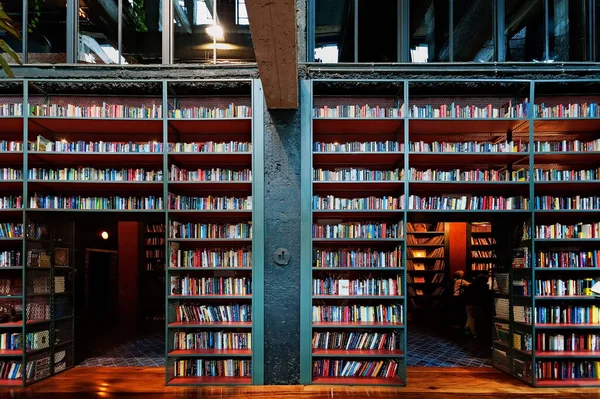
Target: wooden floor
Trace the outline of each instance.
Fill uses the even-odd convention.
[[[76,368],[24,389],[13,389],[7,388],[0,391],[0,397],[22,398],[29,397],[46,397],[55,399],[68,398],[112,398],[125,396],[129,398],[181,398],[201,397],[207,399],[222,399],[229,398],[252,399],[315,398],[324,399],[339,398],[350,399],[403,397],[404,398],[463,398],[467,397],[486,398],[538,398],[542,397],[571,398],[585,398],[600,397],[600,389],[588,388],[565,389],[543,388],[534,389],[495,370],[487,368],[471,369],[443,368],[408,368],[409,385],[405,388],[334,386],[271,386],[249,387],[213,387],[197,388],[164,386],[164,368],[107,368]]]

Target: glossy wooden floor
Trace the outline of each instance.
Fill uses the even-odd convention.
[[[333,386],[275,386],[253,387],[215,387],[197,388],[164,386],[164,368],[107,368],[76,368],[24,389],[8,389],[0,391],[0,397],[22,398],[33,397],[46,397],[55,399],[70,398],[115,398],[119,397],[136,398],[183,398],[200,397],[208,399],[218,399],[234,398],[245,399],[334,398],[352,399],[401,397],[406,398],[463,398],[467,397],[482,398],[542,398],[546,397],[567,398],[600,398],[600,389],[588,388],[565,389],[531,388],[493,369],[421,368],[409,368],[409,386],[405,388]]]

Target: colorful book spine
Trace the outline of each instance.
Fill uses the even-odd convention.
[[[30,198],[29,205],[30,209],[69,209],[92,210],[155,210],[164,209],[162,197],[155,196],[141,197],[123,197],[119,196],[107,197],[60,196],[45,196],[36,194]]]
[[[252,179],[252,173],[250,169],[238,170],[220,169],[222,168],[210,169],[203,169],[193,170],[181,169],[172,164],[169,176],[169,180],[173,182],[182,182],[186,181],[197,182],[250,182]]]
[[[343,223],[332,225],[313,224],[313,238],[346,239],[399,239],[404,237],[404,230],[402,222],[396,223],[388,223],[384,222],[380,223],[365,223],[357,222],[355,223]]]
[[[505,170],[496,170],[492,169],[486,170],[462,170],[458,169],[448,170],[436,170],[434,169],[420,170],[411,167],[410,174],[410,180],[416,182],[420,181],[433,182],[502,182],[509,181],[513,182],[520,181],[527,181],[529,176],[528,171],[523,168],[511,171]]]
[[[400,152],[404,151],[404,144],[396,141],[388,141],[382,142],[377,142],[373,141],[369,142],[349,142],[343,143],[315,142],[313,145],[313,151],[321,153],[334,153],[357,152]]]
[[[175,239],[179,238],[188,239],[252,239],[252,225],[250,222],[246,223],[230,224],[221,224],[187,223],[183,223],[172,221],[170,227],[170,238]]]
[[[473,196],[465,196],[449,197],[435,196],[423,197],[412,195],[409,198],[409,209],[438,210],[525,210],[529,209],[529,199],[521,196],[517,197]]]
[[[398,169],[387,171],[356,168],[349,168],[347,169],[337,169],[333,171],[320,169],[314,169],[313,174],[313,181],[346,181],[348,182],[353,181],[400,181],[404,180],[404,170]]]
[[[381,304],[379,305],[366,306],[360,305],[338,306],[313,306],[312,311],[312,322],[318,322],[347,323],[381,323],[402,324],[404,320],[403,315],[403,305],[387,305]]]
[[[507,141],[500,143],[476,142],[439,142],[437,141],[429,142],[420,141],[416,142],[411,142],[409,147],[411,152],[454,153],[515,153],[528,152],[528,143],[519,140],[515,141]]]
[[[558,223],[551,225],[535,225],[535,238],[540,239],[581,239],[600,238],[600,223],[595,222],[593,223],[581,223],[573,225],[565,225]]]
[[[227,142],[219,142],[207,141],[209,142],[173,143],[168,143],[168,152],[173,153],[227,153],[248,152],[252,152],[252,143],[248,142],[239,142],[235,141]]]
[[[222,359],[217,360],[205,359],[185,359],[175,361],[173,367],[173,373],[174,377],[251,377],[252,373],[252,360]]]
[[[396,197],[391,196],[377,197],[372,196],[363,198],[340,198],[330,195],[323,197],[317,195],[313,197],[313,210],[398,210],[404,208],[404,196]]]
[[[252,210],[252,196],[242,197],[195,197],[180,195],[169,193],[169,209],[178,210]]]
[[[236,105],[230,102],[226,108],[216,107],[207,107],[203,106],[197,107],[170,107],[168,111],[168,117],[175,119],[212,119],[235,118],[248,118],[252,117],[252,107],[245,105]]]
[[[402,263],[402,251],[400,247],[392,251],[386,251],[372,250],[368,251],[361,249],[343,249],[339,250],[327,249],[315,249],[313,257],[313,265],[317,268],[400,268]]]
[[[163,181],[163,174],[162,170],[147,170],[143,168],[133,169],[99,169],[87,167],[79,168],[48,169],[38,168],[32,168],[28,170],[28,180],[35,180],[62,181],[86,181],[109,182],[159,182]]]

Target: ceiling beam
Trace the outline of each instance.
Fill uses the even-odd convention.
[[[296,27],[296,9],[294,0],[245,0],[250,23],[250,28],[256,58],[268,109],[298,109],[298,77]]]

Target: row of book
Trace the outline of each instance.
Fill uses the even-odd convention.
[[[23,370],[22,363],[19,361],[0,361],[0,380],[4,379],[5,380],[15,380],[23,378],[22,374]],[[28,371],[33,365],[33,363],[29,363],[27,367]],[[28,376],[29,378],[29,371]]]
[[[529,199],[522,196],[515,197],[489,196],[457,196],[453,197],[447,196],[431,196],[423,197],[412,194],[409,198],[409,209],[414,210],[524,210],[529,209]]]
[[[252,252],[248,249],[200,249],[182,250],[178,248],[178,243],[170,243],[169,267],[174,268],[248,268],[252,267]]]
[[[408,248],[408,256],[412,258],[440,258],[444,257],[444,247],[440,245],[440,247],[432,249],[422,249]]]
[[[4,103],[0,104],[0,117],[17,116],[23,116],[23,104],[22,102],[20,103]]]
[[[398,210],[404,208],[404,196],[397,197],[389,196],[378,197],[372,196],[361,198],[339,198],[333,195],[328,195],[324,197],[317,195],[313,196],[313,210]]]
[[[163,259],[165,254],[163,249],[146,249],[145,252],[145,257],[148,259]]]
[[[589,251],[537,251],[535,265],[539,268],[596,268],[600,267],[600,250],[591,250]]]
[[[495,251],[491,250],[472,250],[471,253],[471,257],[474,258],[496,258],[496,256]]]
[[[183,360],[176,360],[174,363],[174,377],[250,377],[252,373],[251,360],[224,359],[220,360],[202,359],[187,359]]]
[[[124,197],[120,196],[104,197],[65,196],[50,196],[52,195],[43,196],[36,193],[29,199],[29,207],[33,209],[70,209],[93,210],[157,210],[164,209],[163,199],[162,196],[134,197]]]
[[[320,169],[314,169],[313,174],[313,181],[323,182],[324,181],[402,181],[404,178],[404,171],[400,169],[386,171],[380,170],[374,170],[359,168],[341,168],[333,171]]]
[[[237,142],[239,141],[221,142],[209,141],[205,142],[175,143],[168,143],[168,153],[229,153],[248,152],[252,152],[252,143],[248,142]]]
[[[407,222],[407,232],[412,233],[410,232],[418,233],[433,232],[437,232],[444,233],[444,222],[439,222],[434,225],[423,223],[419,223]]]
[[[54,104],[38,104],[29,106],[29,116],[59,117],[66,117],[71,118],[75,117],[92,118],[120,118],[143,119],[151,119],[162,118],[162,105],[158,104],[153,104],[137,106],[131,106],[119,104],[112,104],[105,102],[94,105],[88,105],[68,104],[64,105]]]
[[[250,332],[236,332],[214,331],[206,331],[202,332],[177,332],[173,334],[173,348],[176,350],[191,350],[214,349],[218,350],[235,349],[251,349],[252,336]]]
[[[357,142],[359,141],[342,143],[314,142],[313,145],[313,151],[320,153],[370,152],[404,152],[404,144],[396,141],[391,141],[389,140],[384,142],[378,142],[374,141],[368,142]]]
[[[176,322],[196,322],[200,323],[221,322],[250,322],[252,319],[252,310],[251,305],[245,304],[242,305],[238,304],[214,306],[210,305],[192,304],[183,304],[175,307]]]
[[[28,146],[29,151],[38,152],[84,153],[163,153],[163,146],[162,142],[153,141],[141,142],[121,142],[89,141],[82,140],[72,141],[63,140],[55,141],[51,141],[42,136],[38,136],[35,142],[30,142]]]
[[[423,245],[444,245],[444,235],[437,235],[430,237],[424,236],[426,237],[419,237],[413,234],[407,234],[407,244],[416,246]]]
[[[171,221],[169,228],[169,237],[173,239],[181,238],[186,239],[252,239],[252,222],[232,224],[220,224],[188,223],[182,223],[174,221]]]
[[[408,287],[407,291],[409,297],[415,297],[422,296],[426,295],[424,290],[419,288],[419,289],[411,287]],[[439,286],[435,288],[434,288],[429,295],[432,296],[442,296],[444,293],[444,287]]]
[[[0,267],[18,267],[22,266],[21,251],[17,250],[4,250],[0,252]]]
[[[190,170],[185,169],[181,169],[175,165],[171,165],[169,177],[169,180],[174,182],[183,181],[208,181],[249,182],[252,180],[252,173],[250,169],[237,170],[223,169],[219,168]]]
[[[596,139],[591,141],[571,140],[564,140],[556,142],[535,142],[534,147],[534,152],[595,152],[600,151],[600,139]]]
[[[339,105],[332,107],[326,105],[319,108],[315,107],[313,110],[313,118],[384,118],[388,117],[393,118],[400,118],[404,117],[404,105],[397,105],[393,107],[381,107],[377,105],[373,106],[367,104],[363,105]]]
[[[463,118],[472,119],[483,118],[487,119],[510,118],[527,118],[529,104],[527,98],[523,102],[513,105],[511,100],[499,107],[491,104],[486,105],[481,107],[477,105],[461,105],[454,102],[448,104],[419,106],[417,105],[410,106],[410,116],[418,118],[432,118],[436,119],[441,118]]]
[[[584,279],[554,279],[548,280],[536,279],[533,290],[532,285],[530,280],[525,280],[524,289],[524,295],[531,296],[534,291],[536,296],[593,296],[591,289],[594,284],[600,280],[591,278]]]
[[[89,167],[80,167],[78,168],[48,169],[40,168],[32,168],[28,170],[28,179],[33,180],[64,181],[97,181],[120,182],[158,182],[163,181],[163,170],[147,170],[143,168],[115,169],[100,169]]]
[[[467,142],[437,142],[439,141],[428,142],[420,141],[410,142],[409,147],[409,152],[420,153],[426,152],[429,153],[519,153],[528,151],[528,143],[517,140],[515,141],[507,141],[499,143],[479,142],[475,141]]]
[[[240,197],[220,197],[216,196],[200,197],[194,197],[169,193],[169,209],[178,210],[252,210],[252,196]]]
[[[494,263],[487,263],[475,262],[470,265],[470,270],[473,271],[486,271],[493,270],[495,265]]]
[[[377,278],[355,279],[343,279],[330,277],[319,279],[313,279],[313,295],[327,295],[350,296],[401,296],[403,291],[402,288],[402,279],[399,274],[394,278]]]
[[[360,333],[352,331],[348,332],[340,332],[329,331],[325,332],[314,332],[312,340],[312,349],[355,350],[400,350],[403,344],[401,334],[395,331],[391,332],[379,333],[370,332]]]
[[[0,140],[0,152],[21,152],[23,151],[23,147],[22,142],[18,141],[17,141]]]
[[[401,268],[402,253],[400,248],[397,248],[392,251],[369,250],[359,249],[342,249],[338,250],[330,249],[315,249],[313,252],[313,265],[317,268],[346,268],[350,269],[355,268]]]
[[[169,118],[180,119],[211,119],[234,118],[247,118],[252,117],[252,107],[247,105],[236,105],[233,103],[229,103],[226,108],[216,107],[197,106],[191,107],[178,107],[180,106],[173,107],[169,104],[168,115]]]
[[[174,276],[170,276],[170,295],[177,295],[191,296],[202,295],[252,295],[252,279],[244,277],[237,278],[229,277],[205,277],[199,278],[187,276],[186,277]]]
[[[0,168],[0,181],[7,181],[22,180],[23,176],[22,169],[6,168]]]
[[[497,244],[495,238],[491,237],[471,237],[471,245],[481,245],[485,246]]]
[[[342,323],[346,322],[359,323],[369,323],[373,322],[380,323],[403,324],[403,305],[380,304],[372,306],[353,305],[349,306],[313,306],[312,311],[312,322],[323,322]]]
[[[395,376],[398,368],[398,363],[393,360],[365,361],[324,359],[322,360],[317,360],[313,362],[313,377],[359,377],[361,378],[370,377],[391,378]]]
[[[158,246],[166,244],[164,238],[160,237],[146,237],[145,240],[145,245],[152,246]]]
[[[313,224],[313,238],[348,239],[381,239],[390,238],[399,239],[404,237],[404,230],[402,222],[394,223],[380,222],[376,223],[366,222],[356,222],[352,223],[342,223],[330,225]]]
[[[492,225],[488,223],[472,223],[471,226],[471,232],[474,233],[491,233],[492,231]]]
[[[145,232],[148,233],[163,233],[165,232],[165,228],[164,224],[146,224]]]
[[[569,334],[544,333],[536,333],[536,350],[541,351],[593,351],[591,352],[600,351],[600,335],[596,334],[571,333]]]
[[[573,103],[553,105],[547,105],[544,103],[539,104],[534,104],[534,116],[541,118],[576,118],[589,117],[596,118],[600,117],[600,109],[597,103]]]
[[[541,169],[535,169],[534,174],[534,181],[541,181],[595,181],[600,179],[600,168],[594,168],[596,169],[576,170]]]
[[[600,361],[577,360],[571,361],[566,361],[537,361],[535,364],[535,375],[537,379],[544,380],[567,380],[590,379],[596,379],[600,380]]]
[[[600,323],[600,307],[595,305],[587,306],[572,306],[562,304],[554,306],[536,306],[535,319],[537,324],[562,324],[566,323],[573,324],[596,324]]]
[[[496,170],[492,169],[486,170],[462,170],[458,169],[446,170],[433,169],[421,170],[410,168],[410,180],[414,182],[423,181],[447,181],[451,182],[455,181],[476,182],[524,181],[528,181],[528,171],[524,169],[512,170]]]
[[[428,267],[423,263],[418,262],[411,260],[410,259],[407,263],[407,270],[412,271],[436,270],[442,271],[445,270],[445,261],[440,259],[437,259],[430,268]]]
[[[19,238],[23,237],[23,227],[22,223],[4,222],[6,223],[0,223],[0,238]]]
[[[430,279],[428,282],[425,276],[421,276],[410,274],[407,275],[407,282],[410,283],[418,284],[433,283],[441,283],[444,281],[444,277],[445,277],[443,273],[435,273]]]
[[[574,238],[578,239],[587,238],[600,238],[600,222],[596,222],[592,223],[579,223],[574,225],[557,223],[550,225],[535,225],[535,239],[570,239]]]
[[[19,195],[9,195],[11,196],[6,196],[0,197],[0,209],[22,209],[23,205],[23,197]]]
[[[535,196],[535,209],[540,210],[600,210],[600,196],[594,196],[584,197],[580,196],[570,197],[540,196]]]

